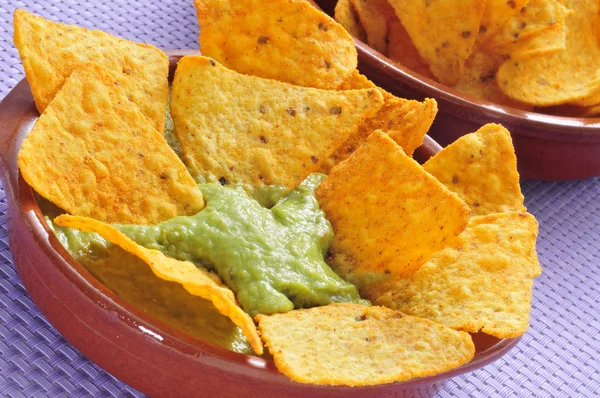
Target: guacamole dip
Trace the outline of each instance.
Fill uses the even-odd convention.
[[[361,300],[355,287],[335,274],[323,259],[333,237],[331,226],[322,212],[314,195],[314,190],[325,176],[313,174],[296,189],[270,209],[263,207],[242,189],[213,183],[199,185],[207,203],[207,207],[195,215],[177,217],[154,226],[130,225],[118,226],[121,231],[139,244],[148,248],[157,249],[174,258],[195,262],[215,271],[235,293],[243,309],[251,315],[284,312],[297,308],[325,305],[331,302],[357,302]]]

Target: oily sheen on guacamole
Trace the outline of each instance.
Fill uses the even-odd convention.
[[[206,208],[193,216],[177,217],[154,226],[130,225],[118,227],[124,234],[142,246],[159,250],[172,257],[201,264],[216,272],[235,293],[243,309],[251,315],[284,312],[297,308],[325,305],[331,302],[358,302],[360,298],[355,287],[344,281],[328,267],[323,258],[333,238],[331,227],[320,208],[314,194],[314,190],[325,176],[313,174],[296,189],[270,209],[263,207],[240,188],[209,184],[198,185],[207,202]]]

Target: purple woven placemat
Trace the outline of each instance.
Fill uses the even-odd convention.
[[[540,222],[538,250],[544,273],[536,280],[530,329],[516,348],[498,361],[484,368],[423,390],[414,391],[416,396],[463,397],[496,397],[519,396],[554,397],[600,397],[600,268],[600,178],[574,182],[524,182],[523,187],[527,206]],[[0,396],[19,397],[73,396],[118,397],[143,395],[116,379],[88,360],[60,336],[39,312],[24,289],[15,271],[7,243],[6,204],[4,192],[0,190]],[[51,19],[104,30],[128,39],[148,42],[167,49],[184,48],[198,48],[197,38],[198,28],[191,0],[135,1],[71,1],[32,1],[2,0],[0,4],[0,99],[24,76],[17,52],[12,45],[12,13],[15,8],[22,7]]]

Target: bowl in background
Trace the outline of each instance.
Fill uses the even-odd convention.
[[[511,133],[517,156],[519,172],[522,178],[538,180],[565,180],[586,178],[600,175],[600,118],[586,118],[562,117],[521,110],[497,104],[465,94],[427,78],[402,66],[376,51],[360,40],[354,39],[358,53],[358,70],[381,87],[400,97],[421,100],[428,97],[437,100],[439,111],[428,134],[444,147],[465,134],[473,132],[486,123],[498,123],[504,125]],[[331,16],[337,0],[316,0],[317,5]]]

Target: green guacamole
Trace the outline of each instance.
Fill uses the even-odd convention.
[[[157,249],[174,258],[195,262],[215,271],[235,293],[243,309],[251,315],[284,312],[297,308],[325,305],[331,302],[361,302],[355,286],[344,281],[328,267],[323,258],[333,237],[330,224],[319,207],[313,191],[325,176],[313,174],[296,189],[270,209],[263,207],[240,188],[209,184],[198,185],[207,203],[207,207],[194,216],[177,217],[154,226],[128,225],[118,226],[121,231],[139,244],[148,248]]]

